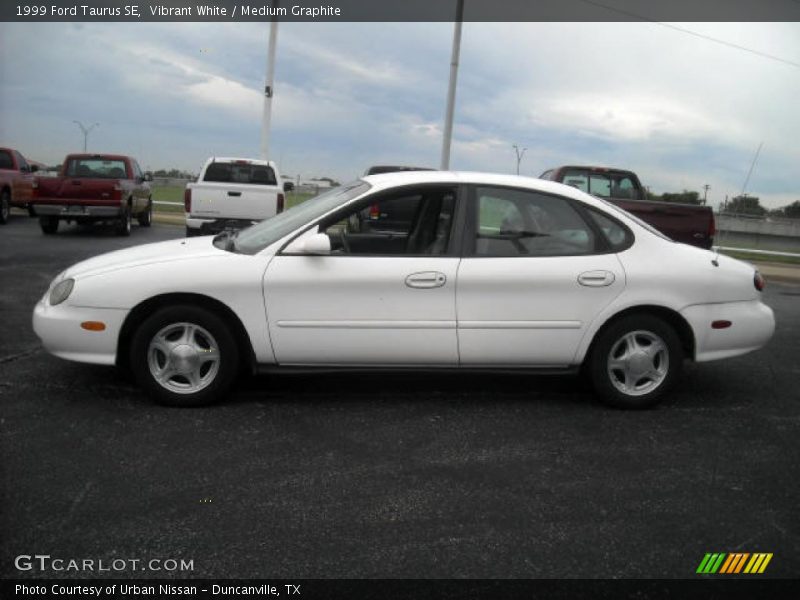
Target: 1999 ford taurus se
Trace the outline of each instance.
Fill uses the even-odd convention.
[[[238,233],[150,244],[102,255],[72,266],[57,277],[34,310],[33,327],[48,351],[62,358],[89,363],[129,366],[142,387],[162,403],[184,406],[204,405],[224,396],[244,368],[314,367],[586,370],[599,396],[614,407],[639,408],[654,405],[678,378],[684,358],[700,362],[740,355],[763,346],[774,333],[774,312],[760,301],[763,278],[749,264],[670,240],[629,214],[597,198],[558,183],[514,176],[443,172],[408,172],[371,176],[337,188]]]

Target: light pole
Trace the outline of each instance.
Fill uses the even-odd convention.
[[[440,166],[441,170],[449,170],[450,157],[454,111],[461,38],[463,16],[464,0],[457,0],[456,15],[451,56],[450,75],[448,89]]]
[[[81,121],[74,120],[73,122],[77,124],[81,130],[84,136],[84,144],[83,148],[84,154],[87,150],[87,142],[89,133],[96,127],[99,127],[99,123],[95,122],[87,128]]]
[[[274,93],[274,81],[275,61],[278,27],[278,21],[276,16],[273,16],[270,26],[270,34],[268,46],[268,51],[266,71],[266,77],[262,115],[261,147],[260,150],[261,157],[264,161],[269,159],[270,131],[271,120],[272,100]],[[278,8],[279,2],[276,0],[273,4],[273,8]]]
[[[520,164],[523,156],[527,149],[528,148],[524,148],[520,151],[519,146],[515,144],[512,146],[515,150],[517,162],[516,174],[519,175],[520,173]]]
[[[706,205],[707,201],[707,193],[710,188],[710,184],[706,184],[703,186],[704,190],[703,205]]]

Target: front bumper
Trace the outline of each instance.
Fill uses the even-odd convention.
[[[52,307],[48,301],[49,290],[35,307],[33,315],[33,328],[46,350],[52,354],[64,359],[80,362],[107,365],[115,364],[119,334],[123,323],[129,311],[124,309],[91,308],[70,306],[67,302]],[[100,321],[106,326],[104,331],[88,331],[80,327],[84,321]]]
[[[35,216],[54,216],[62,218],[81,218],[85,217],[98,219],[119,217],[121,213],[121,206],[70,205],[66,204],[30,204],[30,212]]]
[[[695,361],[702,362],[742,355],[764,346],[771,338],[775,329],[775,320],[773,310],[758,300],[739,302],[695,305],[685,308],[681,312],[693,329],[695,337]],[[730,327],[715,330],[711,324],[716,321],[730,321]]]

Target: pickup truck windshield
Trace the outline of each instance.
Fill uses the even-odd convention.
[[[278,185],[274,171],[270,166],[250,164],[246,162],[225,163],[221,162],[216,162],[208,165],[202,181],[211,182],[262,185]]]
[[[119,179],[126,179],[127,175],[126,166],[124,160],[105,160],[101,158],[73,158],[67,163],[66,176],[74,178],[96,178]]]
[[[233,247],[237,252],[247,254],[255,254],[292,232],[322,216],[341,205],[365,193],[372,186],[361,180],[337,187],[325,193],[308,200],[272,217],[241,231],[236,238]]]

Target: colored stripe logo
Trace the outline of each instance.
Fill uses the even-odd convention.
[[[773,557],[773,553],[706,553],[695,573],[702,574],[763,574],[767,566]]]

